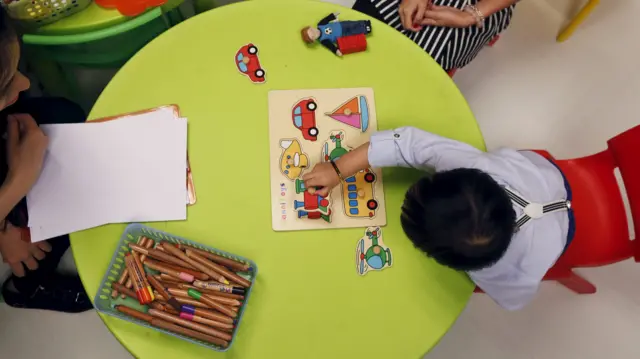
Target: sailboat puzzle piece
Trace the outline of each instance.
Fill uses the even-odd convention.
[[[354,128],[359,129],[365,133],[369,126],[369,111],[367,99],[364,95],[359,95],[354,97],[353,97],[341,105],[332,112],[325,114],[329,117],[337,121]]]

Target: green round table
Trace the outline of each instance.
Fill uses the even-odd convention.
[[[188,210],[188,221],[149,224],[160,229],[255,260],[259,268],[256,284],[232,348],[222,354],[112,317],[102,317],[111,331],[137,358],[194,358],[207,357],[295,359],[325,358],[418,358],[430,350],[447,331],[464,308],[474,288],[467,276],[439,265],[414,248],[403,233],[399,221],[400,209],[406,189],[419,175],[416,171],[393,169],[383,171],[388,225],[383,228],[384,242],[394,251],[393,267],[361,277],[356,273],[354,259],[356,242],[365,233],[363,228],[314,231],[274,232],[271,228],[267,93],[273,89],[373,87],[380,130],[409,125],[413,125],[484,148],[482,137],[466,102],[448,76],[421,49],[393,29],[374,20],[368,51],[339,58],[320,46],[307,47],[300,38],[300,29],[337,10],[343,19],[364,19],[362,14],[330,4],[307,1],[242,2],[204,13],[179,25],[160,36],[130,60],[105,89],[90,115],[93,119],[168,104],[178,104],[189,121],[188,145],[198,202]],[[71,239],[78,270],[90,296],[95,295],[125,225],[105,226],[73,234]],[[266,84],[253,84],[237,71],[234,58],[238,49],[251,41],[259,47],[261,63],[268,75]]]

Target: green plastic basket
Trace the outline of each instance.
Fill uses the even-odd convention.
[[[257,273],[257,267],[254,261],[210,247],[204,246],[195,242],[140,224],[130,224],[125,230],[120,240],[94,300],[95,307],[101,313],[119,318],[123,320],[137,324],[217,351],[228,351],[234,342],[254,284]],[[139,304],[137,300],[128,297],[123,299],[118,295],[115,299],[111,297],[111,283],[116,282],[125,268],[124,257],[130,250],[128,244],[135,243],[141,235],[156,241],[165,241],[176,244],[177,243],[187,245],[234,260],[250,266],[250,271],[237,274],[250,281],[251,285],[246,292],[244,300],[238,311],[238,315],[229,346],[225,348],[189,337],[152,326],[148,323],[128,316],[118,311],[114,307],[120,303],[146,313],[149,308]]]
[[[3,0],[2,4],[7,10],[8,15],[15,20],[18,26],[28,29],[36,28],[51,23],[80,11],[87,7],[93,0],[13,0],[7,4]]]

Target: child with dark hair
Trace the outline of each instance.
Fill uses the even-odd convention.
[[[317,193],[323,197],[343,179],[369,167],[384,167],[397,166],[423,169],[434,168],[435,174],[421,179],[408,189],[402,209],[401,224],[406,234],[414,245],[441,264],[457,270],[466,271],[474,282],[504,308],[513,310],[522,308],[533,298],[542,279],[570,243],[575,226],[570,206],[571,190],[562,173],[552,162],[533,152],[502,149],[485,153],[469,145],[410,127],[374,133],[369,142],[331,162],[317,164],[312,171],[303,176],[305,186],[318,188]]]
[[[21,93],[29,88],[30,82],[18,69],[20,57],[20,47],[18,36],[11,26],[5,10],[0,6],[0,133],[4,134],[0,147],[5,153],[0,154],[0,179],[2,183],[0,190],[0,253],[4,261],[11,267],[13,274],[2,286],[2,295],[6,303],[15,307],[45,309],[68,312],[80,312],[93,308],[78,276],[66,276],[55,272],[62,256],[69,247],[69,236],[63,236],[37,243],[30,243],[25,196],[36,181],[41,170],[48,142],[47,138],[37,125],[47,123],[83,122],[86,118],[82,110],[72,102],[63,99],[51,98],[32,99],[26,98]]]

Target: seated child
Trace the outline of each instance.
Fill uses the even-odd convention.
[[[2,296],[5,303],[13,307],[22,308],[44,309],[65,312],[82,312],[93,308],[78,275],[66,275],[55,272],[59,263],[70,244],[68,235],[32,244],[29,237],[27,210],[25,197],[39,176],[43,163],[48,141],[38,124],[84,122],[86,117],[81,108],[70,101],[57,98],[27,98],[22,92],[29,88],[30,82],[18,69],[20,58],[20,38],[11,26],[5,10],[0,6],[0,134],[4,134],[0,144],[0,234],[0,258],[10,266],[13,273],[2,285]]]
[[[466,271],[473,281],[502,307],[511,310],[520,309],[532,300],[543,277],[564,251],[571,240],[574,226],[570,203],[571,196],[570,189],[563,175],[553,163],[536,153],[505,148],[485,153],[467,144],[445,138],[411,127],[374,133],[370,141],[332,162],[318,164],[303,177],[306,187],[319,187],[318,194],[324,196],[344,178],[369,167],[382,167],[397,166],[423,169],[435,168],[436,174],[422,178],[407,191],[401,214],[402,227],[413,244],[441,264],[453,269]]]
[[[356,0],[353,9],[374,17],[401,32],[424,50],[447,71],[464,67],[472,61],[484,47],[509,26],[517,0]]]

